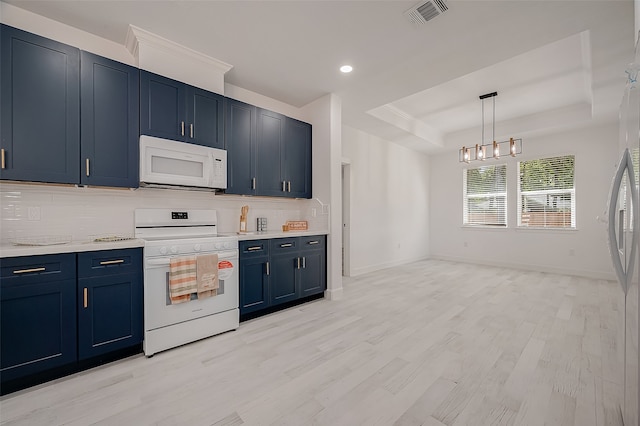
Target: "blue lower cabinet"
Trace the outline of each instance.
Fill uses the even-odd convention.
[[[253,314],[245,318],[257,316],[292,304],[301,299],[322,294],[326,288],[326,236],[299,237],[244,241],[240,241],[240,315]]]
[[[76,254],[21,257],[2,259],[0,285],[0,375],[3,382],[38,373],[75,362],[77,355],[76,326]]]
[[[78,352],[80,360],[89,358],[140,344],[143,338],[143,290],[142,249],[126,249],[78,253]]]
[[[117,358],[120,352],[135,353],[143,338],[143,289],[142,248],[6,258],[1,258],[0,266],[0,393],[10,392]]]

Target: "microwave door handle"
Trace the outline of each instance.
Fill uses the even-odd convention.
[[[616,235],[616,224],[617,202],[624,172],[627,168],[627,157],[630,157],[628,149],[626,149],[623,155],[613,181],[611,189],[611,197],[609,202],[608,227],[608,236],[609,248],[612,261],[617,278],[625,294],[627,289],[627,277],[623,266],[619,248],[618,238],[623,238],[623,235]]]

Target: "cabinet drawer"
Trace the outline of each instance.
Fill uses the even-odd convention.
[[[269,253],[269,240],[255,240],[239,241],[239,250],[241,258],[251,258],[261,256],[267,256]]]
[[[64,254],[27,256],[22,257],[6,258],[1,259],[0,283],[3,288],[8,286],[38,283],[45,281],[57,281],[69,279],[75,279],[76,271],[76,263],[75,253],[68,253]]]
[[[321,249],[324,250],[326,243],[326,239],[325,235],[319,235],[315,236],[310,236],[300,237],[300,249],[305,250]]]
[[[296,252],[299,248],[299,244],[300,240],[296,236],[291,238],[282,238],[274,239],[270,240],[270,251],[272,255],[280,254],[290,252]]]
[[[138,272],[142,267],[142,248],[134,248],[132,249],[109,250],[78,253],[78,278],[90,277],[130,273]]]

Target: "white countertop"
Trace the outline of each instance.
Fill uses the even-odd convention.
[[[238,237],[239,241],[250,240],[281,238],[304,236],[323,235],[327,235],[329,231],[308,230],[306,231],[276,231],[258,232],[238,234],[223,234],[226,235],[234,235]]]
[[[54,254],[93,251],[105,250],[124,249],[129,248],[144,247],[145,242],[141,239],[132,239],[114,242],[77,242],[73,241],[65,244],[47,245],[38,246],[16,245],[8,244],[4,245],[0,245],[0,258],[26,256]]]

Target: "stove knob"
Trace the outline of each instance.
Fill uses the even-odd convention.
[[[159,250],[160,254],[162,255],[166,255],[167,253],[167,248],[165,247],[161,247]]]
[[[201,249],[201,245],[199,244],[195,244],[194,247],[194,251],[199,252]]]
[[[172,246],[170,249],[170,250],[172,254],[176,254],[178,251],[177,247],[176,246]]]

